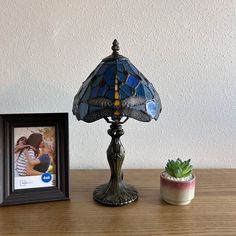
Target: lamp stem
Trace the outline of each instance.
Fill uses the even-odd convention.
[[[112,138],[111,142],[107,150],[107,157],[110,167],[111,173],[111,177],[110,181],[116,184],[120,183],[123,179],[121,169],[124,159],[125,155],[125,151],[123,146],[120,140],[120,138],[124,133],[122,126],[116,123],[114,123],[109,127],[111,127],[108,131],[108,133]]]
[[[121,206],[132,202],[138,199],[138,193],[136,189],[132,186],[127,184],[123,181],[123,174],[121,170],[125,155],[125,151],[123,146],[119,138],[124,134],[123,128],[122,130],[122,125],[114,122],[112,123],[108,132],[112,139],[110,144],[107,150],[107,156],[110,167],[111,172],[111,176],[109,182],[100,186],[96,188],[93,194],[93,198],[98,202],[105,205],[116,206]]]

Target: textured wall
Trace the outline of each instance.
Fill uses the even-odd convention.
[[[66,1],[40,0],[0,0],[0,113],[47,112],[69,112],[70,120],[70,159],[72,168],[107,168],[106,150],[111,138],[107,135],[108,126],[103,120],[90,124],[77,122],[71,111],[73,98],[82,83],[102,59],[111,53],[110,47],[114,38],[119,39],[122,54],[128,57],[139,70],[152,82],[159,92],[163,106],[163,111],[157,122],[144,123],[130,120],[124,125],[125,133],[122,140],[126,150],[125,168],[152,168],[163,167],[167,159],[179,157],[191,158],[195,167],[236,167],[236,56],[235,1],[197,0],[168,1],[160,0],[93,1],[83,0]]]

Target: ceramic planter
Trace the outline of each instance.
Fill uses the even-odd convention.
[[[177,181],[168,179],[167,177],[163,175],[163,172],[160,177],[160,190],[161,198],[166,202],[175,205],[185,205],[189,204],[194,197],[195,191],[195,182],[196,178],[194,175],[191,180],[187,181]]]

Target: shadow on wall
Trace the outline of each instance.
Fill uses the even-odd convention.
[[[27,77],[25,74],[21,78],[15,81],[14,85],[3,90],[0,89],[0,113],[15,113],[38,112],[71,112],[72,108],[73,99],[73,95],[67,92],[62,84],[52,80],[33,80],[28,73]]]

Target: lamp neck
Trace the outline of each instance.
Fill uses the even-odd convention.
[[[108,133],[112,138],[120,138],[120,135],[121,137],[124,133],[123,128],[122,130],[122,125],[118,123],[114,123],[116,122],[112,123],[110,126],[110,130],[109,128]]]

